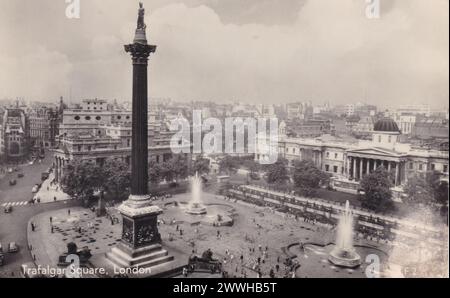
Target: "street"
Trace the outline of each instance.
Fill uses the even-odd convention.
[[[3,206],[0,211],[0,243],[2,244],[5,255],[5,262],[4,266],[0,267],[0,277],[18,276],[20,271],[20,265],[33,260],[27,246],[27,225],[30,218],[42,212],[66,207],[76,205],[77,202],[68,201],[42,204],[26,204],[23,202],[28,202],[33,196],[31,190],[34,184],[41,182],[41,173],[45,171],[51,166],[52,162],[51,154],[47,153],[46,158],[40,163],[22,165],[18,166],[21,171],[6,174],[4,178],[0,180],[0,206],[6,203],[14,202],[12,213],[4,213]],[[8,243],[14,241],[19,245],[20,250],[16,253],[7,253],[7,247]],[[9,185],[9,179],[15,179],[18,183],[13,186]],[[23,178],[18,178],[16,174],[21,173],[25,174]]]
[[[32,165],[26,164],[18,166],[19,171],[11,173],[7,173],[4,178],[0,180],[0,206],[5,203],[12,202],[25,202],[30,200],[33,196],[31,191],[34,185],[42,182],[41,177],[41,173],[47,170],[52,164],[52,153],[47,153],[45,158],[40,162],[42,163],[36,162]],[[17,184],[13,186],[9,186],[9,181],[14,178],[17,182]],[[18,173],[23,173],[25,177],[18,178]]]

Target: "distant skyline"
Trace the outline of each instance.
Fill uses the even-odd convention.
[[[383,107],[394,107],[410,104],[428,104],[433,108],[448,108],[449,84],[448,0],[381,0],[381,19],[368,19],[365,14],[366,0],[356,0],[143,0],[146,11],[147,35],[150,42],[159,46],[149,63],[149,97],[169,97],[176,101],[206,100],[219,102],[234,100],[241,102],[275,104],[299,101],[311,101],[315,106],[328,101],[333,105],[364,102]],[[107,0],[81,0],[81,19],[68,19],[65,15],[66,4],[64,0],[14,1],[0,0],[0,98],[23,97],[27,100],[56,101],[61,95],[75,102],[85,98],[97,98],[131,100],[131,58],[123,51],[123,45],[132,42],[139,1]]]

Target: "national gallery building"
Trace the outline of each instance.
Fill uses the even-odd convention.
[[[378,167],[383,166],[390,172],[394,191],[401,193],[402,187],[413,174],[425,175],[428,171],[436,171],[442,174],[441,179],[448,182],[448,142],[439,148],[425,148],[399,142],[400,131],[396,123],[391,118],[385,118],[375,122],[372,140],[348,140],[325,136],[313,139],[288,138],[284,136],[283,127],[280,126],[280,139],[277,149],[281,157],[287,158],[290,167],[295,160],[312,160],[317,167],[332,175],[332,186],[337,190],[356,193],[359,188],[359,181]],[[256,154],[256,161],[265,157],[261,154]]]

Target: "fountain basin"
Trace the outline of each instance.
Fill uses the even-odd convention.
[[[328,260],[332,263],[337,266],[349,268],[355,268],[361,265],[361,258],[359,254],[353,249],[352,250],[348,250],[342,249],[338,247],[335,247],[330,253],[328,257]]]
[[[187,213],[193,215],[202,215],[207,213],[207,210],[205,206],[201,204],[197,203],[191,203],[193,204],[189,204],[188,208],[184,211]]]

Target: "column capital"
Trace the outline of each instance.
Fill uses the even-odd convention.
[[[132,43],[134,44],[129,44],[124,46],[125,51],[131,55],[132,56],[133,64],[147,64],[148,58],[150,54],[155,52],[157,47],[156,45],[150,45],[138,43]]]

